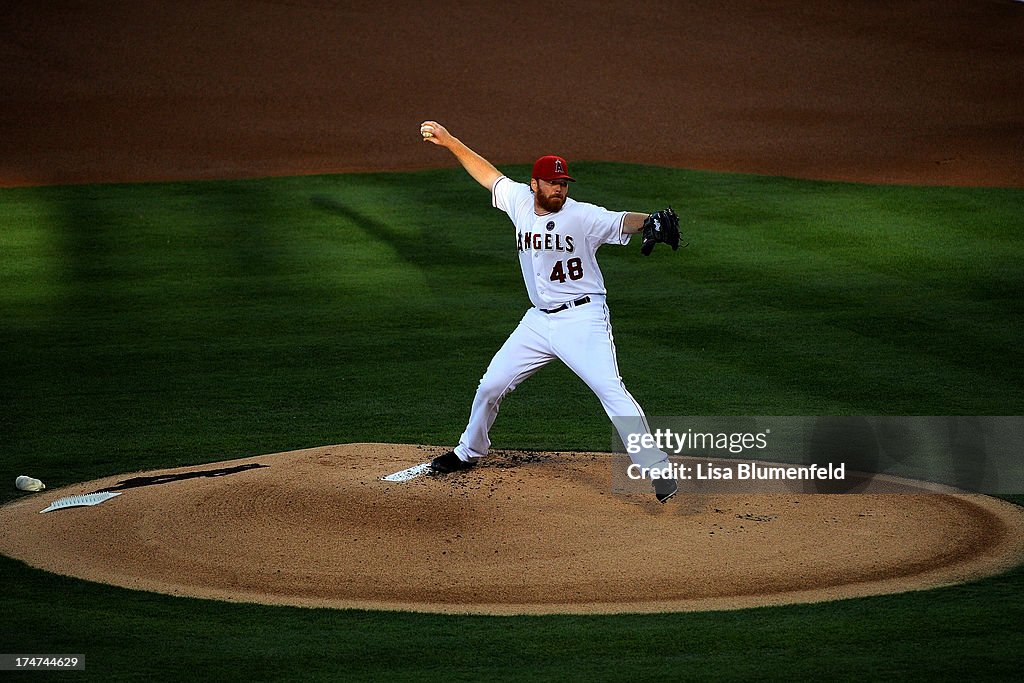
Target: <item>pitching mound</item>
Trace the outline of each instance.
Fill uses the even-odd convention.
[[[502,614],[689,611],[825,600],[941,586],[996,573],[1024,560],[1024,510],[985,496],[925,493],[836,495],[786,494],[703,496],[682,494],[663,507],[650,497],[613,494],[610,455],[498,453],[474,470],[443,478],[426,475],[405,483],[383,483],[379,477],[431,458],[439,449],[404,445],[348,444],[263,456],[217,464],[108,478],[29,496],[0,509],[0,552],[49,571],[130,588],[207,598],[305,606]],[[96,506],[39,512],[58,498],[110,489],[122,494]]]

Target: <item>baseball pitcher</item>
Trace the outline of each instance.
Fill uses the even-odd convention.
[[[648,255],[657,243],[667,243],[675,250],[679,245],[678,218],[671,207],[654,213],[614,212],[592,204],[577,202],[569,197],[569,184],[575,181],[564,158],[550,154],[535,161],[529,185],[511,180],[434,120],[421,123],[422,140],[448,149],[474,179],[491,193],[493,206],[507,213],[515,228],[515,243],[525,284],[532,306],[491,361],[478,386],[466,428],[454,450],[431,461],[434,473],[445,474],[470,468],[490,451],[489,432],[503,399],[532,374],[554,359],[562,360],[597,395],[625,444],[630,433],[650,433],[644,412],[624,386],[618,369],[604,282],[596,257],[597,249],[605,244],[626,245],[633,234],[642,233],[641,253]],[[657,449],[631,455],[632,461],[646,468],[667,468],[667,454]],[[675,479],[653,479],[656,497],[663,504],[678,491]]]

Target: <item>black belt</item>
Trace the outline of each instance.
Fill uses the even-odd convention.
[[[563,304],[557,308],[549,309],[540,309],[543,313],[550,314],[558,313],[571,307],[581,306],[590,302],[591,298],[588,296],[584,296],[570,303]]]

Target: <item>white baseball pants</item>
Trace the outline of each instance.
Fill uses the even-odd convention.
[[[536,308],[529,309],[513,332],[492,359],[479,384],[472,406],[468,424],[455,451],[463,461],[486,456],[490,448],[489,431],[496,417],[502,400],[520,384],[542,367],[557,358],[579,376],[596,395],[618,431],[623,444],[628,443],[629,434],[649,434],[646,418],[640,406],[625,388],[619,373],[608,308],[603,296],[590,295],[591,302],[548,315]],[[658,450],[646,450],[630,456],[632,461],[644,467],[659,466],[667,461],[667,454]]]

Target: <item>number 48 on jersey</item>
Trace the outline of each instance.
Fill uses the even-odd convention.
[[[550,280],[564,283],[567,278],[574,281],[581,280],[584,276],[581,258],[575,257],[564,261],[557,261],[554,266],[550,275]]]

